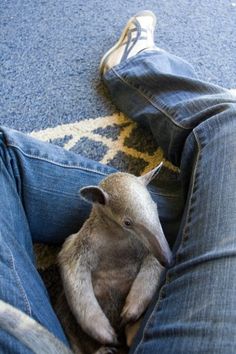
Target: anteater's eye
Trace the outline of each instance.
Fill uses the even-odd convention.
[[[132,221],[128,218],[126,218],[126,220],[125,218],[123,222],[125,227],[131,227],[132,225]]]

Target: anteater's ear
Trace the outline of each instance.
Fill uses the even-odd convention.
[[[83,198],[87,201],[93,203],[98,203],[102,205],[104,205],[107,203],[108,199],[108,194],[101,188],[97,186],[88,186],[86,187],[82,187],[84,188],[80,189],[80,193],[82,197]]]
[[[152,170],[145,174],[137,178],[145,185],[147,185],[152,181],[150,180],[154,179],[159,172],[163,164],[163,163],[162,161],[159,165]]]

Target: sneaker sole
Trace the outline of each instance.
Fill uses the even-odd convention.
[[[150,16],[153,18],[154,28],[155,28],[157,20],[155,15],[152,11],[146,10],[145,10],[137,13],[137,14],[130,18],[130,19],[126,25],[119,39],[115,44],[113,47],[112,47],[105,53],[100,62],[99,69],[100,74],[102,75],[106,61],[109,55],[113,52],[120,46],[124,39],[128,31],[130,26],[135,18],[142,16]]]

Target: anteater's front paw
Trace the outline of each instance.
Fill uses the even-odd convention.
[[[134,322],[138,320],[140,318],[144,311],[146,307],[144,304],[140,303],[131,303],[128,301],[126,301],[126,303],[122,311],[121,316],[122,320],[122,324],[126,324],[130,322]]]
[[[91,316],[90,321],[89,320],[87,326],[83,328],[87,333],[88,334],[99,342],[103,344],[111,344],[115,345],[118,343],[116,334],[109,321],[105,316]]]

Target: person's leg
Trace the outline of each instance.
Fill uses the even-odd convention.
[[[183,180],[183,188],[186,195],[186,202],[181,224],[174,247],[175,263],[166,273],[165,278],[146,316],[141,329],[132,348],[130,353],[236,353],[236,316],[235,309],[236,287],[236,171],[236,99],[226,89],[198,80],[191,66],[184,61],[164,51],[147,50],[116,64],[103,73],[103,79],[119,109],[136,121],[147,126],[164,151],[167,158],[180,167]]]
[[[96,184],[107,174],[116,170],[85,159],[80,156],[49,144],[42,143],[18,132],[2,127],[0,131],[0,203],[1,207],[0,216],[0,298],[20,309],[35,319],[57,336],[61,340],[68,345],[67,341],[60,324],[53,310],[45,287],[36,269],[32,245],[33,241],[52,243],[62,242],[70,233],[78,230],[89,211],[89,205],[83,202],[79,195],[79,189],[86,184]],[[0,330],[0,351],[6,353],[26,353],[30,352],[18,341],[4,332]]]

